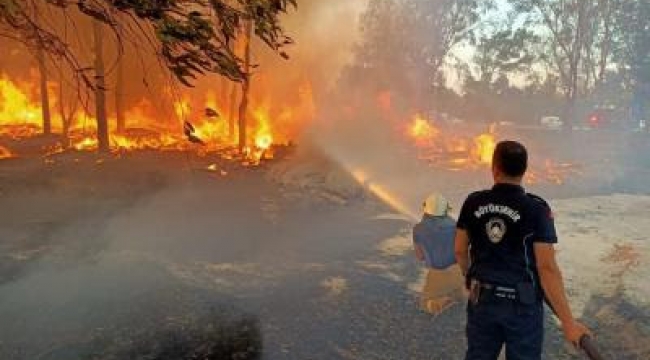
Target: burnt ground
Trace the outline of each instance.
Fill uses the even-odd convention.
[[[403,239],[408,239],[410,222],[390,214],[394,211],[344,178],[326,159],[317,161],[316,170],[295,176],[304,180],[277,185],[273,165],[252,169],[237,168],[214,158],[199,158],[182,153],[141,153],[105,158],[90,154],[64,153],[47,160],[33,155],[0,161],[0,248],[0,359],[227,359],[461,359],[464,351],[464,309],[460,303],[435,319],[417,309],[417,293],[410,289],[421,273]],[[586,321],[599,332],[601,344],[611,348],[615,359],[647,359],[647,348],[633,345],[648,336],[648,311],[622,299],[596,297],[589,303]],[[561,335],[548,317],[545,359],[580,358],[563,344]],[[216,161],[227,173],[209,172],[204,167]],[[385,239],[401,239],[394,248],[385,250]]]

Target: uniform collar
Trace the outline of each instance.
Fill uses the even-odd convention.
[[[424,213],[422,217],[422,221],[424,222],[432,220],[436,220],[443,219],[447,216],[446,215],[442,216],[436,216],[425,213]]]
[[[525,191],[523,187],[519,185],[504,183],[498,183],[493,186],[492,190],[497,191],[509,192],[524,193]]]

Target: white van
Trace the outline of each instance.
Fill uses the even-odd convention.
[[[548,129],[555,130],[559,130],[562,128],[563,124],[562,120],[557,116],[545,116],[541,118],[540,123],[543,127]]]

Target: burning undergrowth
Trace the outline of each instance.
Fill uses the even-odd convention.
[[[202,156],[218,154],[245,165],[254,166],[263,161],[273,159],[277,148],[291,146],[295,138],[299,136],[301,126],[313,116],[313,102],[310,84],[306,81],[293,95],[282,98],[276,98],[265,95],[264,85],[260,85],[261,89],[251,95],[251,105],[246,115],[248,119],[248,135],[244,148],[238,149],[239,123],[236,108],[227,105],[232,99],[208,89],[180,94],[168,87],[163,88],[156,105],[145,97],[125,112],[124,124],[119,125],[115,118],[109,118],[109,138],[111,152],[115,154],[143,150],[192,152]],[[18,82],[2,74],[0,78],[0,140],[18,142],[38,137],[45,132],[41,117],[42,109],[36,100],[37,94],[32,84],[37,80]],[[94,151],[98,150],[97,121],[84,106],[66,115],[63,111],[52,116],[52,132],[56,135],[49,144],[42,146],[40,152],[47,156],[69,151]],[[52,108],[59,106],[55,90],[65,84],[49,83]],[[11,157],[12,153],[3,146],[0,150],[0,159]]]
[[[404,132],[418,151],[418,158],[435,166],[443,167],[453,171],[459,171],[468,168],[474,168],[491,163],[491,159],[496,143],[494,127],[492,125],[487,132],[472,136],[467,135],[463,136],[446,131],[437,126],[430,120],[417,113],[408,124]]]
[[[428,166],[453,171],[463,171],[484,170],[490,166],[492,161],[492,154],[498,141],[505,138],[499,132],[499,128],[496,123],[486,125],[485,131],[480,132],[480,124],[477,130],[467,131],[477,126],[465,126],[461,134],[457,126],[455,129],[416,113],[403,131],[417,153],[417,158]],[[581,165],[564,161],[558,161],[551,158],[543,158],[532,163],[526,178],[527,185],[540,184],[550,184],[561,185],[569,178],[574,178],[583,174]],[[537,159],[540,154],[534,154]]]

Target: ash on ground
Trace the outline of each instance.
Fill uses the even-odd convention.
[[[254,169],[231,167],[226,175],[203,170],[215,161],[189,158],[183,153],[144,152],[100,159],[90,154],[62,154],[50,163],[37,156],[0,160],[0,202],[4,210],[0,222],[2,257],[0,272],[0,357],[4,359],[257,359],[401,359],[461,359],[464,352],[464,306],[458,304],[436,318],[418,310],[418,283],[422,270],[410,251],[411,221],[376,196],[366,184],[357,182],[342,163],[318,153],[297,153],[282,161]],[[649,275],[646,210],[650,209],[650,196],[599,193],[553,201],[561,238],[560,255],[575,312],[594,329],[605,352],[616,359],[646,359],[650,353],[643,340],[649,335],[648,290],[642,279]],[[565,344],[553,319],[549,315],[545,348],[545,359],[579,359],[579,355]],[[457,183],[435,180],[441,192],[461,193]],[[414,194],[430,192],[432,183],[413,182]],[[405,203],[417,208],[419,202],[406,199]]]

